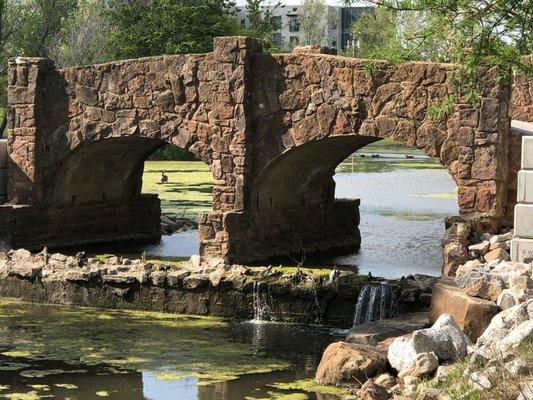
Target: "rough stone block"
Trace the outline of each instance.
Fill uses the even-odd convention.
[[[522,139],[522,158],[521,163],[522,165],[522,169],[533,169],[533,136],[524,136]]]
[[[511,257],[512,261],[519,262],[529,262],[533,261],[533,239],[520,238],[517,237],[511,240]]]
[[[514,225],[515,229],[514,231],[516,236],[520,237],[525,238],[533,239],[533,204],[517,204],[515,207],[515,216]]]
[[[447,282],[440,282],[434,286],[432,294],[432,304],[430,314],[430,322],[433,323],[437,320],[439,316],[448,312],[473,343],[482,334],[490,323],[493,317],[500,311],[498,306],[494,302],[477,298],[471,297],[464,293],[457,287]]]
[[[533,170],[521,170],[518,174],[517,202],[521,203],[533,203]]]
[[[7,139],[0,139],[0,169],[4,169],[7,168]]]

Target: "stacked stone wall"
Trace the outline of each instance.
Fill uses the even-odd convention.
[[[139,200],[144,159],[159,146],[170,142],[193,153],[210,167],[213,174],[213,211],[200,216],[201,253],[234,261],[250,260],[289,253],[305,253],[358,242],[358,230],[340,222],[358,220],[357,205],[344,206],[334,200],[335,186],[332,178],[336,166],[358,148],[385,137],[420,149],[446,167],[458,186],[460,214],[473,222],[474,229],[497,230],[508,213],[509,147],[509,83],[496,81],[497,69],[486,70],[480,103],[462,103],[452,82],[454,65],[414,62],[397,66],[324,54],[262,54],[260,43],[247,37],[216,38],[212,54],[163,56],[58,70],[49,59],[15,58],[9,63],[9,201],[45,214],[57,209],[66,210],[84,222],[83,207],[96,207]],[[432,117],[430,110],[437,109],[453,97],[453,103],[441,118]],[[148,204],[141,214],[151,216],[150,226],[157,224]],[[108,240],[111,236],[92,234],[87,240]],[[47,223],[56,223],[51,232],[59,231],[61,219],[49,219]],[[326,215],[333,223],[322,221]]]
[[[522,121],[533,122],[533,79],[528,78],[521,74],[514,74],[513,78],[512,87],[511,110],[512,119]],[[533,55],[528,55],[523,58],[523,61],[533,65]]]

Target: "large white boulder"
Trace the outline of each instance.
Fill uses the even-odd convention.
[[[417,353],[427,353],[434,352],[439,359],[445,361],[454,361],[462,358],[467,355],[467,349],[471,342],[465,334],[455,322],[450,314],[443,314],[437,320],[432,327],[425,329],[413,332],[413,347]]]
[[[410,366],[416,360],[417,354],[413,346],[413,339],[410,337],[402,336],[395,339],[391,344],[388,349],[387,357],[389,362],[392,367],[398,371],[402,370]]]
[[[501,354],[514,349],[527,340],[533,338],[533,299],[528,300],[505,310],[496,315],[484,332],[478,339],[476,344],[480,353],[485,357],[492,358],[497,354]]]

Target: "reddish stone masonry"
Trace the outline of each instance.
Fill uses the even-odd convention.
[[[498,71],[488,70],[479,104],[456,103],[444,118],[437,120],[428,117],[427,108],[439,105],[457,89],[452,85],[453,65],[415,61],[397,66],[324,54],[267,54],[256,40],[243,37],[216,38],[212,54],[162,56],[57,70],[50,59],[16,58],[9,62],[9,169],[8,198],[14,206],[0,206],[0,220],[9,222],[0,234],[16,245],[37,244],[50,245],[128,238],[158,237],[158,199],[140,194],[144,159],[166,142],[187,149],[210,166],[214,180],[213,211],[199,216],[201,254],[234,262],[246,262],[278,255],[303,253],[336,247],[359,246],[358,202],[335,200],[333,175],[336,166],[352,152],[382,137],[419,148],[445,166],[458,185],[460,214],[480,229],[498,229],[507,212],[510,83],[489,79]],[[124,210],[111,218],[105,225],[97,215],[117,203]],[[34,235],[30,216],[34,213],[46,227]],[[74,228],[81,222],[85,228],[79,232]],[[136,222],[131,223],[130,203]]]

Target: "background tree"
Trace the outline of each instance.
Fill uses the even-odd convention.
[[[360,40],[360,46],[367,46],[364,51],[370,57],[379,57],[397,61],[412,59],[424,59],[457,63],[460,67],[459,78],[465,88],[466,98],[471,101],[478,101],[479,83],[486,69],[479,66],[498,66],[500,73],[498,79],[506,79],[512,70],[518,71],[528,76],[532,76],[533,66],[524,62],[520,56],[533,53],[533,3],[529,0],[461,0],[370,0],[379,7],[389,11],[394,17],[396,29],[387,29],[387,35],[395,45],[382,52],[368,40]],[[375,32],[381,28],[378,22],[379,12],[377,12],[373,27],[364,27],[362,23],[354,25],[354,35],[361,37],[370,36],[371,29]],[[373,22],[367,17],[367,23]]]
[[[307,45],[320,45],[325,44],[326,38],[327,17],[325,16],[326,10],[326,6],[324,0],[304,0],[302,4],[298,18],[300,25],[302,44]]]
[[[274,14],[282,2],[268,3],[263,0],[246,0],[246,15],[249,22],[249,26],[244,33],[249,36],[260,39],[266,49],[272,51],[272,50],[277,51],[280,44],[275,42],[273,34],[281,28],[281,22]]]
[[[59,33],[54,47],[52,50],[52,56],[59,66],[84,65],[98,63],[110,60],[112,56],[110,52],[110,37],[113,31],[106,7],[98,0],[81,0],[78,4],[77,9],[70,14],[69,18],[65,20],[63,29]]]
[[[174,0],[110,0],[109,5],[109,17],[114,29],[111,39],[112,52],[116,58],[126,58],[165,54],[207,52],[212,50],[212,37],[236,34],[238,30],[236,22],[229,17],[228,4],[223,0],[194,0],[186,2]]]

